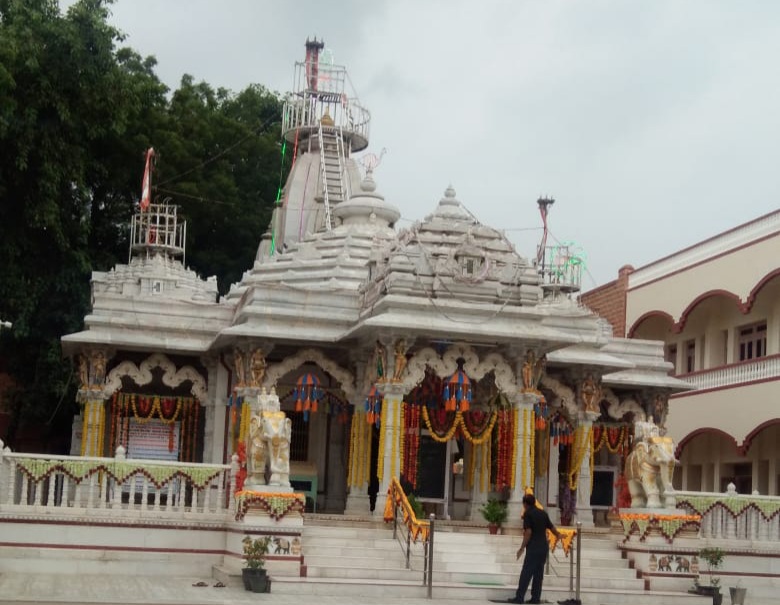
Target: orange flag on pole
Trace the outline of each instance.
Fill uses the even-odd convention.
[[[145,211],[150,204],[151,198],[151,160],[154,155],[154,149],[150,147],[146,154],[146,159],[144,175],[142,185],[142,196],[140,202],[141,211]]]

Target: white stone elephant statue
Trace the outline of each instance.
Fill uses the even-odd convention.
[[[247,489],[252,489],[262,486],[271,486],[290,487],[289,474],[291,427],[291,420],[281,411],[263,411],[258,414],[253,414],[250,421],[247,439],[247,479],[245,485]],[[270,480],[266,482],[266,469],[270,464]]]
[[[672,479],[674,467],[677,462],[674,456],[674,445],[672,439],[668,437],[652,436],[636,442],[625,463],[625,475],[632,500],[631,504],[632,508],[674,508],[676,504],[675,491],[672,484]]]

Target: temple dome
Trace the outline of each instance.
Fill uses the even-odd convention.
[[[376,266],[372,272],[374,284],[366,289],[375,293],[399,294],[432,298],[449,298],[468,302],[491,303],[506,305],[537,305],[541,300],[540,277],[534,266],[516,252],[513,245],[501,231],[482,224],[457,198],[454,188],[449,185],[434,211],[422,221],[399,234],[397,242],[376,259]]]

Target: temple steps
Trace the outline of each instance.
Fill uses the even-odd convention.
[[[319,521],[311,524],[307,516],[303,536],[304,578],[274,577],[273,592],[277,594],[328,595],[373,599],[383,596],[423,599],[427,590],[423,583],[422,545],[413,546],[409,570],[400,543],[392,537],[392,527],[379,525],[371,519],[360,522]],[[465,528],[443,522],[436,528],[433,582],[434,599],[465,600],[505,599],[513,595],[521,564],[514,559],[520,541],[520,534],[489,535],[484,526],[464,524]],[[644,580],[638,578],[616,546],[615,537],[606,531],[583,532],[581,589],[584,604],[608,605],[628,602],[640,604],[703,605],[701,597],[680,591],[646,591]],[[569,559],[558,549],[550,560],[550,573],[545,578],[545,598],[552,601],[569,598]]]

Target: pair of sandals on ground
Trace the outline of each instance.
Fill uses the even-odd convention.
[[[200,581],[191,585],[194,587],[207,587],[209,586],[208,582]],[[222,588],[226,587],[226,585],[220,581],[217,581],[213,586],[213,587],[218,588]]]

